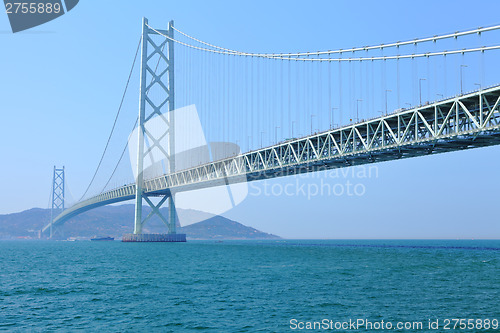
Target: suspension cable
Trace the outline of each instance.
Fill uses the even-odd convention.
[[[136,61],[142,38],[141,36],[138,44],[134,58],[124,91],[119,106],[117,113],[115,117],[113,125],[106,144],[97,167],[91,180],[87,188],[81,197],[78,201],[80,201],[84,198],[94,181],[101,165],[108,147],[115,128],[126,94],[130,81],[132,74]]]
[[[174,42],[187,47],[203,51],[221,54],[257,57],[271,59],[283,60],[333,62],[349,61],[369,61],[380,60],[407,59],[411,59],[423,57],[439,56],[453,54],[460,54],[474,52],[482,52],[492,50],[500,49],[500,45],[477,47],[475,48],[436,52],[431,52],[416,54],[411,54],[387,56],[347,58],[309,58],[290,57],[285,54],[262,54],[216,50],[196,46],[174,39],[147,25],[152,30],[158,34]],[[381,48],[380,46],[376,47],[357,48],[348,50],[326,51],[324,53],[318,52],[310,52],[305,54],[311,55],[335,53],[355,52],[356,51]],[[394,43],[392,44],[386,44],[391,46],[404,45],[401,43]],[[420,43],[423,40],[415,40],[412,44]],[[445,35],[449,38],[453,37],[455,35]],[[439,35],[434,38],[438,39]],[[403,42],[408,44],[411,42]],[[304,55],[302,52],[300,55]]]
[[[295,57],[310,56],[317,55],[315,56],[326,55],[344,53],[348,52],[365,51],[384,48],[400,47],[401,46],[427,42],[441,40],[443,39],[456,38],[472,34],[481,34],[481,33],[500,29],[500,25],[494,25],[496,26],[484,27],[480,27],[476,29],[442,35],[437,35],[430,37],[421,38],[400,42],[401,41],[385,44],[375,45],[360,47],[354,47],[350,49],[342,49],[325,51],[309,52],[287,53],[251,53],[234,50],[218,46],[202,41],[179,30],[172,26],[174,30],[186,37],[197,42],[219,50],[222,50],[237,55],[258,56],[276,58],[287,57]],[[161,33],[148,25],[149,28],[162,35]]]
[[[177,32],[186,37],[195,41],[213,48],[222,50],[227,51],[233,53],[244,53],[242,52],[241,52],[225,48],[214,45],[200,40],[189,35],[179,30],[172,26],[173,29]]]
[[[122,160],[128,146],[128,141],[127,141],[119,159],[111,175],[106,183],[103,187],[100,193],[101,194],[103,193],[110,182],[112,178],[117,170],[119,165]],[[136,118],[136,121],[131,132],[133,132],[137,126],[139,119],[140,118]]]

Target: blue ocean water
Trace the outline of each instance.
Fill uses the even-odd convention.
[[[404,330],[405,332],[432,331],[427,327],[429,319],[464,318],[500,319],[500,241],[411,241],[279,240],[275,241],[191,241],[183,244],[161,243],[10,241],[0,242],[0,330],[15,331],[132,331],[187,332],[191,331],[216,332],[291,332],[291,320],[304,323],[326,319],[339,322],[362,318],[374,322],[383,320],[389,322],[418,321],[424,323],[423,330]],[[353,332],[371,331],[359,328]],[[468,331],[497,331],[492,329]]]

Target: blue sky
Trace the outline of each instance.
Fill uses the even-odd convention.
[[[165,26],[170,19],[174,19],[177,27],[204,40],[233,49],[261,52],[277,52],[337,49],[410,39],[498,24],[499,1],[485,1],[424,1],[318,1],[308,4],[302,1],[105,1],[82,1],[69,13],[53,21],[23,33],[11,34],[6,14],[0,14],[0,39],[2,47],[0,54],[0,104],[2,127],[0,132],[1,170],[0,214],[11,213],[34,207],[47,207],[53,165],[65,165],[69,188],[75,197],[82,193],[93,174],[111,127],[140,34],[141,18],[145,15],[155,26]],[[309,199],[303,196],[249,196],[242,204],[225,215],[264,231],[292,238],[500,238],[500,223],[496,209],[500,179],[496,171],[500,163],[499,146],[468,151],[377,164],[377,176],[368,179],[346,178],[351,181],[363,183],[366,192],[361,196],[317,196]],[[322,174],[302,181],[308,183],[321,184]],[[291,179],[281,179],[269,184],[284,184]],[[132,91],[132,100],[137,100],[138,92]]]

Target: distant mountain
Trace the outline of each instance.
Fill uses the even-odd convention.
[[[133,232],[134,216],[134,205],[121,205],[119,206],[106,206],[94,209],[75,217],[59,228],[64,238],[75,237],[89,238],[95,236],[111,236],[119,239],[125,233]],[[181,227],[177,221],[177,233],[186,233],[188,239],[279,239],[280,237],[257,230],[221,216],[216,216],[199,211],[178,209],[178,215],[185,227]],[[0,239],[21,238],[36,238],[39,230],[46,225],[50,218],[50,209],[33,208],[19,213],[0,215]],[[167,233],[164,223],[155,215],[146,224],[143,229],[143,233]],[[143,210],[144,218],[152,210],[145,206]],[[162,208],[161,212],[168,219],[167,208]]]

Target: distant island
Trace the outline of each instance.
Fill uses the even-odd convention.
[[[134,205],[128,204],[124,205],[100,207],[77,216],[70,220],[60,227],[60,232],[57,239],[89,239],[95,236],[110,236],[121,240],[122,234],[133,232],[134,216]],[[188,239],[277,239],[281,237],[266,233],[221,216],[216,216],[199,211],[178,209],[180,220],[187,226],[182,227],[177,223],[177,233],[186,233]],[[46,225],[50,218],[50,209],[33,208],[19,213],[0,215],[0,239],[37,239],[39,230]],[[153,216],[144,227],[143,233],[166,233],[167,229],[159,217]],[[143,211],[146,216],[150,211],[150,207],[144,207]],[[161,209],[163,216],[168,216],[167,208]]]

